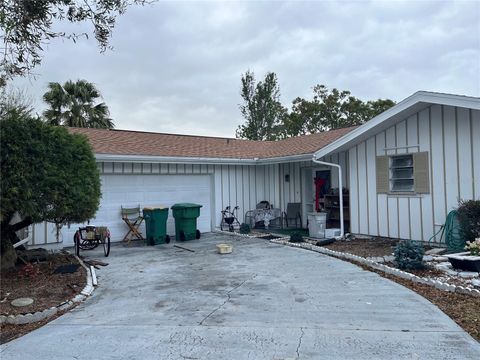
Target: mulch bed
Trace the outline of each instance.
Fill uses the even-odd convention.
[[[364,257],[376,257],[387,256],[392,255],[393,249],[392,249],[398,242],[398,240],[391,239],[385,238],[376,238],[372,239],[355,239],[347,241],[337,241],[324,247],[336,251],[343,252],[347,252],[356,255]]]
[[[42,311],[51,307],[56,306],[63,302],[72,298],[79,293],[86,286],[86,272],[84,268],[80,266],[76,272],[67,274],[57,274],[53,272],[60,266],[64,265],[79,264],[73,255],[60,253],[48,255],[47,261],[32,263],[26,267],[22,264],[11,270],[1,272],[0,305],[0,313],[3,315],[14,315],[32,312]],[[64,313],[66,311],[62,311],[47,319],[35,323],[20,325],[3,324],[0,328],[0,344],[10,341],[38,328],[51,321]],[[29,297],[35,300],[32,305],[19,308],[10,305],[11,301],[21,297]]]
[[[40,311],[56,306],[65,301],[69,300],[81,291],[86,284],[86,273],[84,267],[79,267],[76,272],[68,274],[55,274],[54,272],[60,265],[78,264],[77,260],[70,254],[59,253],[49,255],[47,260],[42,262],[32,263],[25,268],[25,265],[19,265],[14,269],[7,271],[2,271],[1,276],[0,303],[0,314],[5,315],[14,315]],[[17,308],[11,305],[11,301],[22,297],[28,297],[34,300],[33,304],[28,306]]]

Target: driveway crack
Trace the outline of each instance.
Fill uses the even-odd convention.
[[[299,338],[298,344],[296,350],[297,359],[299,359],[300,355],[299,356],[300,349],[302,342],[303,337],[304,335],[304,331],[302,327],[300,327],[301,334]]]
[[[199,322],[199,325],[203,325],[204,322],[209,318],[216,312],[221,309],[224,305],[230,301],[231,297],[231,293],[242,286],[248,281],[253,280],[257,275],[258,274],[254,274],[253,276],[243,281],[238,285],[229,290],[226,294],[227,295],[227,299],[215,309],[211,312],[204,318]]]

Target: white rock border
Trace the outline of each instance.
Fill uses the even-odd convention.
[[[331,250],[327,248],[314,245],[307,243],[291,243],[284,239],[272,239],[270,242],[287,246],[301,248],[317,252],[326,255],[341,259],[354,261],[373,269],[404,279],[434,287],[440,290],[480,297],[480,290],[468,287],[459,286],[442,282],[428,278],[422,278],[416,275],[376,262],[373,260],[352,254]]]
[[[259,238],[256,236],[247,234],[243,234],[235,232],[231,232],[218,229],[216,229],[212,232],[216,233],[228,235],[233,236],[243,237],[250,238]]]
[[[241,237],[253,239],[262,239],[262,237],[273,236],[278,236],[279,238],[273,240],[288,240],[290,236],[286,236],[283,234],[278,234],[273,232],[271,233],[266,233],[262,235],[256,234],[257,235],[246,234],[242,234],[237,232],[233,232],[225,231],[218,229],[216,229],[212,232],[216,233],[223,234],[231,236]]]
[[[87,283],[80,293],[71,299],[45,310],[39,312],[4,316],[6,315],[0,315],[0,324],[5,324],[22,325],[42,321],[62,311],[68,310],[76,303],[78,303],[84,300],[94,292],[94,280],[92,276],[92,272],[77,255],[74,255],[79,263],[86,271],[86,279]]]

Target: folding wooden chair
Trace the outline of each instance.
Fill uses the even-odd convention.
[[[141,212],[140,206],[133,208],[127,208],[121,207],[121,213],[122,219],[127,225],[129,229],[122,241],[126,241],[128,245],[132,239],[135,238],[139,240],[144,240],[144,238],[139,230],[139,228],[144,219]]]

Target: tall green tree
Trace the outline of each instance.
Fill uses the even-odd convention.
[[[308,100],[301,98],[296,98],[292,104],[292,110],[289,115],[285,119],[283,129],[283,137],[295,136],[362,124],[396,104],[392,100],[386,99],[381,99],[365,102],[351,95],[350,91],[341,91],[335,88],[330,91],[325,85],[316,85],[313,89],[313,100]]]
[[[101,95],[95,85],[84,80],[79,80],[75,82],[67,81],[64,85],[54,82],[48,84],[48,91],[44,94],[43,99],[48,105],[48,109],[44,111],[44,116],[47,122],[52,125],[61,125],[73,127],[102,128],[114,128],[114,123],[110,117],[108,108],[104,102],[99,102]]]
[[[248,71],[242,77],[241,96],[244,103],[239,105],[240,110],[245,120],[244,124],[239,126],[236,133],[236,137],[253,140],[276,140],[279,136],[280,129],[283,119],[287,113],[287,109],[280,103],[280,90],[276,74],[272,72],[267,73],[264,80],[256,83],[254,72]]]
[[[88,38],[88,34],[84,33],[79,34],[62,31],[61,27],[66,23],[90,23],[93,27],[93,34],[102,52],[109,48],[109,41],[118,16],[125,13],[127,7],[133,4],[141,5],[151,2],[150,0],[1,0],[0,5],[0,39],[2,43],[3,52],[0,62],[0,86],[5,85],[7,80],[15,76],[22,76],[30,73],[33,68],[41,63],[44,47],[54,38],[68,38],[74,41],[83,36]],[[51,29],[55,22],[55,30]]]
[[[69,133],[66,128],[49,125],[22,109],[9,109],[0,117],[0,162],[1,166],[0,189],[1,196],[0,209],[0,225],[1,265],[2,269],[13,266],[16,256],[12,244],[18,241],[16,232],[32,224],[44,221],[52,222],[60,226],[66,223],[77,223],[84,222],[92,218],[98,209],[100,198],[100,178],[93,152],[85,136]],[[22,219],[17,222],[12,222],[16,214]]]

